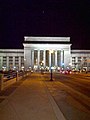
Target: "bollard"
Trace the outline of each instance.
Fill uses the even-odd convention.
[[[18,70],[16,73],[16,81],[18,81]]]
[[[3,74],[0,74],[0,91],[4,90],[3,89]]]
[[[26,72],[24,72],[24,78],[26,76]]]

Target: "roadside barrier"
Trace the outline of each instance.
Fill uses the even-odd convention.
[[[12,71],[5,73],[1,73],[0,76],[0,91],[4,90],[6,88],[16,82],[17,82],[23,78],[29,75],[30,72],[24,71],[17,71],[11,72]]]
[[[3,74],[0,74],[0,91],[4,90],[3,89]]]

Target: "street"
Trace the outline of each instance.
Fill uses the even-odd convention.
[[[58,73],[53,73],[53,79],[55,79],[51,82],[49,82],[50,76],[49,74],[46,74],[41,77],[44,77],[45,83],[50,93],[53,97],[55,101],[66,118],[66,119],[71,120],[89,120],[90,118],[89,113],[90,115],[90,76],[87,75],[89,74],[72,74],[68,75],[67,73],[67,75]]]
[[[11,120],[11,118],[14,120],[38,120],[62,120],[66,119],[64,120],[90,120],[90,74],[68,74],[52,73],[53,82],[52,80],[51,82],[51,74],[49,73],[40,73],[36,72],[36,73],[33,72],[26,77],[12,85],[5,90],[0,93],[0,116],[1,120]]]

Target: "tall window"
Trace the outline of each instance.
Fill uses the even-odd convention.
[[[18,69],[19,63],[19,57],[17,55],[15,58],[15,65]]]
[[[13,57],[11,55],[9,58],[9,66],[11,70],[13,66]]]
[[[7,57],[3,57],[3,66],[6,67],[7,65]]]
[[[46,66],[49,66],[49,50],[46,50]]]
[[[76,67],[75,62],[76,64],[76,57],[72,57],[72,67]]]
[[[24,66],[24,58],[25,57],[21,56],[21,66]]]
[[[72,63],[75,63],[76,62],[76,58],[74,57],[72,57]]]
[[[37,62],[38,55],[38,51],[36,50],[34,50],[34,65],[37,65],[38,60]]]
[[[61,51],[59,49],[57,52],[57,64],[60,68],[61,64]]]
[[[43,50],[40,50],[40,62],[44,61],[43,60]]]

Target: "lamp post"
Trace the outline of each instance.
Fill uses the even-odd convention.
[[[51,75],[50,78],[51,76],[50,81],[53,81],[52,74],[52,58],[53,50],[50,50],[51,58],[50,57],[51,61],[51,66],[50,71]]]
[[[43,75],[44,71],[44,66],[43,68],[44,61],[42,61],[41,64],[41,72]]]

